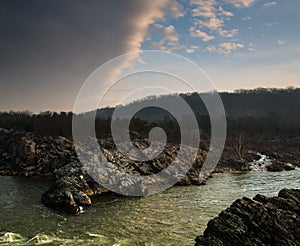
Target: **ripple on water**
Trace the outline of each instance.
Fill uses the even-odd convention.
[[[245,174],[217,174],[203,186],[174,187],[159,194],[140,198],[132,198],[110,195],[93,199],[93,206],[87,209],[84,215],[78,216],[71,216],[53,211],[43,206],[40,201],[40,195],[50,184],[32,180],[24,180],[17,177],[0,177],[0,206],[2,210],[0,214],[0,245],[33,245],[40,244],[61,245],[158,245],[193,245],[195,237],[203,232],[209,219],[213,218],[222,210],[231,204],[235,199],[245,196],[252,197],[258,193],[271,196],[275,195],[283,188],[299,188],[300,170],[276,173],[260,172],[252,172]]]

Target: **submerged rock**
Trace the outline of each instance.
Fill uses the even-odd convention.
[[[262,195],[256,195],[253,199],[245,198],[236,200],[230,207],[223,211],[215,218],[209,221],[207,227],[202,236],[196,237],[196,246],[235,245],[300,245],[300,189],[284,189],[279,192],[278,197],[266,197]]]

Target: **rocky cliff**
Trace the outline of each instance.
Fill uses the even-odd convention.
[[[282,189],[276,197],[267,197],[258,194],[253,199],[243,198],[235,201],[230,207],[223,211],[215,218],[210,220],[203,235],[196,238],[196,246],[220,246],[224,245],[228,246],[243,245],[289,245],[300,245],[300,189]]]

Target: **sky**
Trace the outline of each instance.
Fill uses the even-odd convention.
[[[300,21],[300,0],[294,0],[163,0],[112,0],[108,1],[88,0],[25,0],[0,0],[0,110],[27,110],[38,112],[47,110],[56,111],[72,111],[77,94],[85,81],[93,71],[106,62],[123,54],[145,50],[159,50],[176,53],[190,59],[206,71],[218,91],[231,91],[242,88],[300,86]],[[118,74],[133,65],[132,61],[128,60],[115,69]]]

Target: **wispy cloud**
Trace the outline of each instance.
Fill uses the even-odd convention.
[[[216,30],[220,29],[223,25],[223,21],[220,18],[214,17],[210,18],[209,19],[204,21],[205,20],[198,20],[194,22],[196,24],[200,26],[205,27],[208,29],[213,30],[213,31]]]
[[[211,35],[207,34],[207,33],[200,30],[196,29],[193,27],[190,28],[190,33],[192,37],[196,37],[200,38],[205,42],[211,41],[211,40],[215,39],[215,37]]]
[[[207,47],[207,50],[210,52],[214,52],[224,54],[228,54],[238,49],[244,48],[244,45],[240,43],[227,42],[223,42],[225,43],[222,43],[217,46],[215,46],[211,45]]]
[[[174,26],[173,25],[169,25],[171,26],[166,27],[163,32],[166,40],[174,41],[178,41],[179,37],[179,36],[176,31]]]
[[[250,16],[246,16],[248,17],[243,17],[242,20],[244,21],[251,20],[253,18]]]
[[[216,12],[215,5],[218,3],[214,0],[191,0],[190,3],[194,7],[192,11],[192,16],[197,17],[204,17],[211,18],[216,16]]]
[[[277,40],[277,44],[282,45],[282,46],[286,44],[286,41],[282,40],[278,39],[280,40]]]
[[[277,5],[278,3],[274,1],[265,3],[264,4],[263,6],[266,7],[271,7]]]
[[[278,24],[277,22],[272,22],[268,23],[264,23],[265,26],[271,27]]]
[[[239,49],[239,48],[243,48],[244,46],[243,44],[237,43],[223,42],[225,43],[221,43],[219,46],[226,52],[229,52]]]
[[[198,46],[190,46],[186,48],[186,53],[191,54],[197,51],[200,47]]]
[[[224,10],[220,5],[219,7],[219,11],[220,15],[230,17],[234,16],[234,14],[232,12]]]
[[[249,45],[248,50],[254,52],[252,51],[256,51],[257,50],[255,45],[253,43],[249,43]]]
[[[236,34],[237,36],[238,30],[239,29],[234,29],[230,30],[220,30],[219,33],[222,37],[231,38],[235,36]]]
[[[192,14],[195,18],[193,25],[190,29],[190,33],[192,37],[200,37],[205,43],[212,40],[219,36],[223,38],[231,38],[238,33],[238,29],[228,30],[224,29],[225,21],[231,20],[229,19],[235,15],[229,11],[224,9],[222,5],[221,7],[218,2],[214,0],[191,0],[190,3],[193,8],[192,10]]]
[[[172,15],[173,17],[178,18],[182,17],[186,15],[186,11],[185,11],[183,6],[179,3],[178,2],[173,0],[174,1],[170,0],[172,1],[168,1],[165,7],[167,15],[168,13]]]
[[[253,5],[257,0],[226,0],[227,3],[230,4],[234,5],[235,7],[240,8],[249,7]]]
[[[127,50],[124,52],[132,52],[141,51],[142,43],[147,39],[149,30],[149,26],[153,24],[159,20],[164,20],[165,16],[171,16],[174,18],[179,18],[184,16],[185,12],[182,5],[176,1],[172,0],[152,0],[151,2],[147,2],[147,7],[144,12],[145,13],[141,12],[139,17],[136,21],[135,27],[136,29],[132,35],[128,37],[127,44]],[[162,27],[165,40],[160,43],[153,43],[153,46],[165,51],[171,51],[183,48],[178,43],[179,36],[176,31],[174,26],[170,25],[171,26],[164,27],[158,24],[157,23],[156,28],[161,29]],[[108,82],[112,81],[121,74],[123,70],[133,66],[135,62],[143,62],[139,56],[133,54],[132,56],[128,56],[128,59],[121,65],[115,69],[115,73],[111,76],[111,80],[107,80]]]
[[[180,43],[172,41],[160,40],[162,41],[156,42],[151,42],[151,46],[154,48],[161,50],[161,51],[170,52],[183,49],[185,46],[180,44]]]

